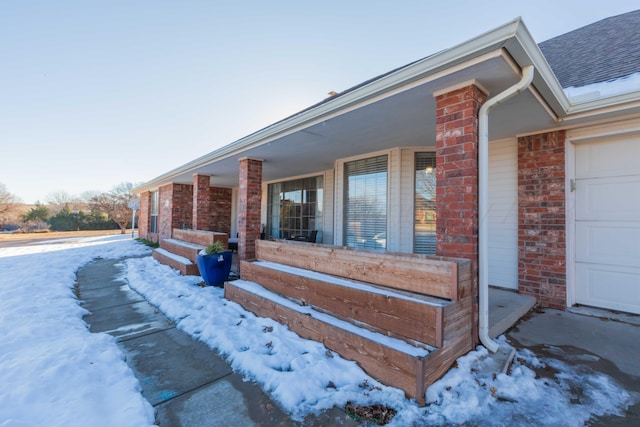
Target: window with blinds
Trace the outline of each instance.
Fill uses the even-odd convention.
[[[149,232],[154,233],[158,233],[158,222],[159,200],[159,196],[158,191],[152,191],[151,194],[150,219],[150,223]]]
[[[414,253],[435,255],[436,251],[436,178],[435,174],[436,160],[435,152],[420,152],[415,154],[415,209],[414,232]]]
[[[387,155],[347,162],[344,166],[345,183],[344,198],[344,242],[345,246],[379,249],[386,249],[387,215],[387,186],[388,164]]]

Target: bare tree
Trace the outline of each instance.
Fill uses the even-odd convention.
[[[125,234],[127,225],[131,216],[131,212],[128,206],[129,201],[135,197],[132,193],[133,184],[129,182],[124,182],[117,185],[109,192],[96,195],[91,198],[91,203],[93,210],[106,214],[112,220],[118,224],[121,230],[121,234]]]
[[[58,190],[47,194],[45,199],[47,203],[51,215],[53,216],[67,208],[73,212],[77,212],[88,209],[87,203],[77,196],[70,194],[63,190]],[[84,200],[90,200],[89,198]]]
[[[16,215],[16,211],[20,208],[16,202],[16,196],[9,192],[5,184],[0,183],[0,229],[11,220]]]

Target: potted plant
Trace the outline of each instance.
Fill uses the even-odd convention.
[[[214,286],[223,287],[225,281],[228,279],[232,263],[232,251],[227,249],[221,241],[215,241],[197,254],[196,259],[200,273],[205,283],[209,286]]]

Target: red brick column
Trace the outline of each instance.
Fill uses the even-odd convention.
[[[159,188],[159,238],[164,239],[172,237],[172,230],[175,228],[191,228],[192,198],[192,186],[185,184],[177,184],[171,183]]]
[[[248,158],[240,159],[239,191],[238,198],[238,230],[239,234],[238,247],[239,260],[251,259],[255,258],[255,241],[260,238],[261,215],[262,171],[262,161]]]
[[[206,175],[194,174],[193,187],[193,204],[192,221],[194,229],[198,230],[215,231],[212,229],[211,212],[210,181],[210,176]]]
[[[144,239],[151,240],[149,235],[150,213],[150,201],[151,193],[147,191],[140,194],[140,207],[137,226],[138,228],[138,234],[139,238]]]
[[[566,310],[566,230],[565,217],[566,213],[565,194],[565,130],[518,138],[518,206],[519,288],[520,293],[534,295],[542,306]]]
[[[478,343],[478,309],[476,299],[478,292],[478,114],[481,106],[486,100],[486,95],[475,86],[471,85],[436,96],[436,204],[437,208],[436,229],[436,255],[470,259],[473,263],[472,271],[473,289],[473,303],[474,321],[472,332],[474,343]]]
[[[232,190],[229,188],[215,187],[211,187],[210,190],[211,210],[209,215],[211,219],[212,231],[221,232],[229,234],[231,230],[232,195]],[[232,238],[236,236],[228,236]]]

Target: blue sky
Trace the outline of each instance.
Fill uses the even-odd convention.
[[[628,0],[591,1],[538,0],[534,2],[494,1],[347,1],[325,0],[321,2],[289,1],[52,1],[0,0],[0,182],[25,202],[45,201],[48,195],[61,190],[75,196],[87,191],[108,191],[121,181],[144,182],[326,98],[328,91],[342,91],[369,78],[467,40],[521,16],[536,40],[542,41],[606,17],[634,10],[638,4]]]

